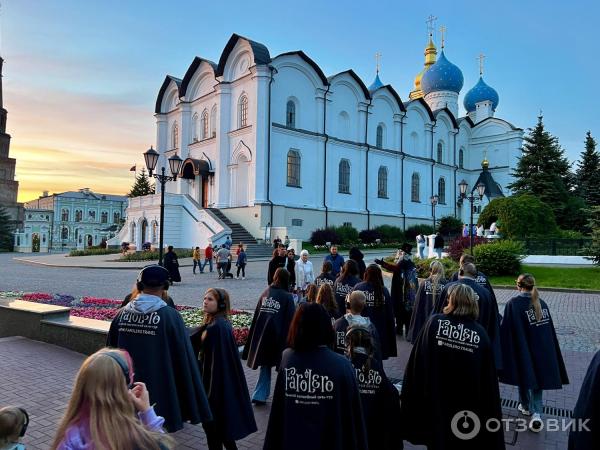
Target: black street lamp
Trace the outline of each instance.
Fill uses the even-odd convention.
[[[436,217],[435,212],[436,206],[439,202],[439,197],[438,195],[434,195],[430,197],[430,202],[432,206],[433,224],[433,231],[435,235],[436,229]]]
[[[183,160],[176,154],[168,159],[169,165],[171,172],[171,176],[165,174],[165,167],[161,167],[161,174],[153,174],[153,172],[156,167],[160,154],[152,148],[152,147],[143,154],[148,171],[149,177],[153,177],[160,183],[161,189],[160,214],[159,253],[159,259],[158,264],[163,265],[163,233],[164,211],[164,196],[166,184],[167,181],[175,181],[180,170]]]
[[[473,256],[473,214],[474,204],[475,200],[482,200],[485,192],[485,186],[483,183],[479,183],[476,187],[478,195],[478,198],[473,191],[467,195],[468,183],[464,179],[459,183],[459,187],[460,193],[459,200],[468,200],[470,204],[470,221],[469,225],[470,247],[470,252]]]

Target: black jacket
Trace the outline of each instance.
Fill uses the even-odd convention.
[[[279,268],[285,268],[287,263],[287,256],[280,257],[282,256],[274,256],[270,261],[268,267],[268,274],[267,279],[268,285],[272,284],[275,272]]]

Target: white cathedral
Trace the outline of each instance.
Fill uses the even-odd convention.
[[[500,96],[481,79],[464,97],[465,116],[460,116],[458,98],[463,85],[462,71],[445,57],[443,42],[439,57],[431,36],[425,51],[425,66],[415,79],[415,87],[405,102],[392,86],[381,82],[379,74],[368,88],[352,69],[328,77],[304,51],[292,51],[272,57],[266,46],[234,33],[226,45],[217,64],[197,56],[181,79],[167,75],[158,93],[155,110],[157,128],[156,147],[161,156],[157,167],[167,166],[167,159],[176,154],[184,160],[177,181],[167,183],[165,194],[165,217],[164,244],[182,248],[222,243],[228,235],[262,239],[277,236],[307,240],[314,229],[347,223],[360,230],[388,223],[402,228],[421,223],[432,224],[433,214],[430,198],[437,194],[436,218],[452,215],[469,222],[469,203],[459,201],[458,183],[466,179],[471,192],[480,181],[486,186],[485,196],[478,209],[495,197],[509,195],[510,174],[521,154],[523,130],[495,116]],[[126,224],[111,244],[128,241],[140,248],[143,242],[158,243],[160,194],[129,199]]]

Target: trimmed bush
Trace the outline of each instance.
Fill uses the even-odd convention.
[[[408,241],[415,241],[417,234],[429,235],[433,234],[433,226],[426,224],[418,224],[407,228],[405,231],[405,239]]]
[[[389,225],[379,225],[373,229],[380,233],[382,241],[387,243],[392,242],[401,242],[405,240],[405,234],[401,228],[395,226]]]
[[[438,220],[437,225],[437,230],[443,235],[460,235],[462,231],[463,225],[461,220],[452,216],[444,216]]]
[[[519,275],[521,267],[521,262],[523,258],[523,247],[520,243],[508,240],[502,240],[502,241],[481,245],[474,247],[474,253],[477,268],[488,276],[507,275]]]
[[[123,255],[118,261],[128,262],[131,261],[147,261],[158,260],[159,254],[158,249],[153,251],[139,251]],[[177,254],[178,258],[184,258],[191,257],[193,253],[193,249],[174,249],[175,253]],[[163,258],[166,253],[166,250],[163,254]]]
[[[461,256],[465,253],[469,252],[470,244],[470,237],[464,237],[460,236],[451,241],[447,248],[449,257],[455,261],[459,261]],[[485,244],[489,242],[486,238],[475,236],[473,238],[473,248],[478,245]]]
[[[376,229],[365,229],[360,232],[358,236],[360,240],[364,243],[372,243],[376,241],[378,239],[382,240],[382,234]]]
[[[437,258],[428,258],[426,259],[414,258],[414,262],[417,269],[418,277],[421,278],[425,278],[429,277],[430,273],[430,264]],[[450,279],[453,274],[458,271],[458,263],[450,258],[443,258],[439,260],[442,264],[444,266],[446,279]]]
[[[101,248],[96,247],[92,248],[88,248],[83,250],[71,250],[68,255],[74,257],[83,256],[100,255],[115,254],[120,253],[120,249],[110,248]]]
[[[314,230],[311,235],[310,241],[312,245],[324,245],[328,242],[331,242],[333,244],[340,244],[341,240],[337,233],[333,227],[329,227],[327,228]]]
[[[346,226],[342,225],[342,226],[333,227],[333,229],[339,238],[341,244],[347,244],[354,243],[358,242],[359,234],[355,227],[350,226]]]

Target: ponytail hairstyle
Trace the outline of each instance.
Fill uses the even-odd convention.
[[[539,322],[542,318],[542,310],[538,291],[535,285],[535,279],[532,274],[527,273],[519,275],[517,282],[517,286],[527,292],[531,292],[531,306],[533,307],[536,318]]]
[[[445,278],[445,271],[442,263],[438,260],[434,260],[430,265],[431,272],[430,277],[432,285],[432,304],[435,306],[437,293],[440,281]]]
[[[361,370],[366,377],[368,374],[375,356],[375,343],[370,330],[364,326],[357,325],[349,327],[346,333],[346,355],[352,361],[357,354],[363,354],[367,356],[366,360],[361,369]]]

